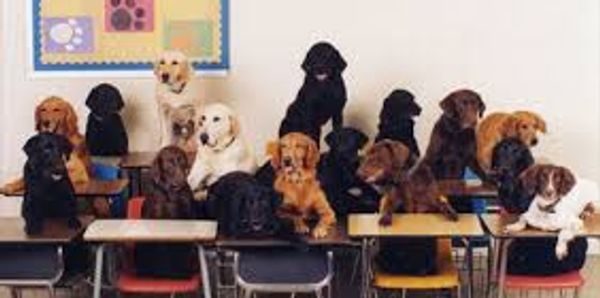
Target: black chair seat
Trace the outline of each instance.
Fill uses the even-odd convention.
[[[302,251],[294,249],[256,249],[240,251],[239,258],[239,276],[246,282],[254,284],[304,284],[317,283],[323,281],[326,277],[328,273],[328,261],[326,252],[319,250]]]
[[[0,246],[0,280],[50,280],[56,277],[61,267],[59,258],[56,247],[43,245],[29,246],[12,245],[10,246]]]

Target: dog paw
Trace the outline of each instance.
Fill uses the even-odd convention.
[[[523,228],[521,224],[517,223],[513,224],[511,224],[506,226],[504,230],[504,233],[509,234],[518,232],[522,230],[523,230]]]
[[[382,226],[390,226],[392,223],[392,214],[387,213],[387,214],[382,215],[380,219],[379,220],[379,225]]]
[[[312,232],[312,236],[315,238],[322,238],[326,236],[327,236],[329,228],[325,226],[317,226]]]
[[[568,252],[568,248],[566,243],[557,243],[556,247],[555,248],[555,253],[558,260],[562,260],[563,258],[567,256]]]
[[[298,234],[307,234],[310,232],[310,228],[304,223],[303,222],[301,223],[296,223],[295,226],[295,232]]]

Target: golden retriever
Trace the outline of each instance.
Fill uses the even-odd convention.
[[[157,80],[156,91],[156,98],[158,107],[160,130],[160,146],[163,147],[169,145],[170,141],[171,126],[169,116],[170,113],[179,107],[185,105],[192,105],[199,109],[199,95],[193,83],[194,70],[191,64],[183,53],[178,51],[165,51],[159,56],[154,65],[154,74]]]
[[[538,144],[538,132],[546,133],[546,123],[543,118],[534,112],[526,111],[517,111],[511,114],[498,112],[490,114],[482,120],[476,132],[477,146],[477,159],[482,169],[486,171],[490,171],[492,154],[494,147],[501,141],[508,138],[517,138],[523,142],[526,146],[532,147]]]
[[[275,190],[283,194],[284,199],[281,210],[286,214],[290,214],[294,224],[295,232],[302,234],[310,233],[310,229],[306,221],[313,211],[319,216],[319,220],[312,232],[312,237],[321,238],[326,236],[336,221],[335,214],[328,202],[326,196],[317,179],[317,166],[320,155],[316,143],[308,136],[301,133],[293,132],[285,135],[279,140],[268,145],[268,152],[271,157],[271,165],[276,171],[274,186]]]
[[[35,127],[38,132],[48,132],[58,134],[66,137],[73,146],[74,149],[67,162],[67,166],[69,177],[73,183],[81,183],[89,181],[91,174],[91,160],[85,142],[83,135],[79,132],[77,124],[77,116],[74,109],[70,103],[59,97],[55,96],[50,96],[42,101],[35,109]],[[20,178],[16,180],[8,183],[2,187],[2,192],[9,193],[14,193],[24,190],[24,180]]]

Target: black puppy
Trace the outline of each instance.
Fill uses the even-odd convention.
[[[92,110],[88,116],[86,128],[86,142],[92,155],[103,156],[125,155],[128,151],[128,137],[122,120],[119,111],[125,106],[121,95],[118,89],[109,84],[103,83],[92,89],[86,100],[86,105]]]
[[[22,207],[22,215],[25,220],[25,230],[28,235],[38,234],[42,231],[44,218],[65,218],[69,227],[78,228],[81,224],[77,218],[76,199],[73,186],[69,178],[65,162],[69,157],[73,148],[70,142],[62,136],[50,133],[40,133],[27,141],[23,149],[28,158],[24,167],[25,192]]]
[[[343,217],[350,213],[359,213],[376,212],[378,208],[379,195],[376,190],[355,175],[360,163],[359,156],[359,152],[368,141],[368,137],[361,131],[350,127],[345,127],[332,132],[327,135],[325,140],[330,149],[327,153],[323,154],[318,165],[318,178],[330,204],[336,213],[338,218]]]
[[[346,90],[342,74],[347,65],[341,55],[335,47],[326,42],[319,42],[311,47],[302,64],[302,68],[306,74],[304,82],[295,100],[289,107],[279,129],[279,138],[290,132],[301,132],[308,135],[319,144],[321,133],[321,127],[331,119],[334,131],[343,126],[343,109],[347,100]]]
[[[517,138],[510,138],[502,141],[494,147],[492,157],[492,178],[498,183],[498,198],[501,205],[510,213],[521,213],[527,210],[533,198],[533,194],[530,194],[523,186],[519,177],[521,173],[534,164],[534,159],[530,151],[529,147]]]
[[[420,156],[419,148],[416,140],[414,136],[414,122],[413,118],[419,116],[422,109],[414,100],[414,96],[409,91],[400,89],[395,89],[385,100],[379,116],[378,133],[375,139],[375,143],[385,138],[404,143],[416,157]]]
[[[291,223],[286,223],[281,219],[277,217],[276,212],[282,202],[282,197],[272,187],[268,187],[261,184],[250,174],[243,172],[233,172],[223,176],[208,188],[208,198],[209,212],[212,217],[218,220],[220,233],[229,237],[250,237],[255,238],[260,237],[279,236],[283,233],[292,232]]]

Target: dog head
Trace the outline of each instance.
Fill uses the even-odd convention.
[[[380,114],[380,120],[383,121],[387,119],[410,118],[415,117],[420,115],[422,109],[414,100],[413,94],[406,90],[401,89],[397,89],[392,92],[384,101],[383,107]]]
[[[320,157],[318,148],[315,142],[308,136],[304,134],[296,132],[285,134],[280,140],[268,144],[267,152],[271,157],[271,166],[274,168],[276,172],[281,172],[286,175],[290,175],[294,173],[304,173],[307,171],[314,171],[318,163]]]
[[[240,130],[239,120],[232,109],[223,104],[218,103],[206,106],[201,115],[198,123],[199,141],[200,146],[203,146],[215,151],[220,151],[226,148],[238,137]]]
[[[504,135],[518,138],[525,144],[531,147],[537,145],[538,141],[538,132],[546,133],[546,123],[539,115],[533,112],[525,111],[518,111],[513,113],[512,113],[505,123],[503,128],[504,130]]]
[[[563,197],[571,191],[576,182],[574,175],[570,170],[564,167],[547,164],[538,164],[530,167],[522,173],[520,177],[523,187],[532,194],[536,194],[536,198],[540,198],[538,204],[541,209],[555,205]]]
[[[479,94],[470,90],[464,89],[462,90],[458,90],[451,93],[440,102],[440,107],[442,108],[444,115],[458,123],[461,129],[475,128],[480,117],[482,117],[486,107]]]
[[[71,143],[63,136],[57,134],[42,132],[30,138],[23,147],[23,151],[27,154],[27,167],[34,172],[40,174],[44,181],[58,181],[69,178],[67,174],[66,163],[73,149]]]
[[[410,161],[410,149],[401,142],[384,139],[374,144],[367,152],[365,157],[357,171],[357,176],[367,183],[376,184],[385,184],[394,179],[400,174],[406,170]]]
[[[54,96],[52,96],[45,99],[36,107],[35,114],[35,124],[37,132],[49,132],[67,136],[78,134],[77,120],[77,116],[71,104],[61,98]]]
[[[175,146],[168,146],[163,148],[159,151],[150,168],[150,175],[153,182],[154,183],[168,189],[175,190],[183,188],[187,185],[187,180],[186,180],[190,167],[186,154],[183,150]]]
[[[327,42],[320,42],[313,45],[308,52],[302,64],[302,68],[308,76],[315,79],[320,82],[327,81],[328,78],[341,74],[343,72],[347,65],[345,61],[339,52],[334,46]]]
[[[282,203],[282,197],[271,188],[263,186],[258,183],[246,183],[235,191],[235,195],[239,195],[242,200],[241,212],[239,220],[244,234],[250,235],[254,235],[262,233],[272,233],[274,229],[276,211]]]
[[[325,140],[330,149],[329,153],[337,159],[341,160],[350,165],[358,164],[359,160],[359,152],[365,145],[368,141],[368,137],[364,133],[357,129],[349,127],[344,127],[330,132],[325,138]]]
[[[534,163],[534,159],[530,150],[522,141],[516,138],[510,138],[502,141],[494,147],[492,155],[492,176],[498,180],[509,179],[514,179],[518,177],[520,173],[527,169]]]
[[[169,113],[169,117],[171,121],[172,132],[173,136],[183,139],[189,139],[196,135],[196,110],[194,106],[190,105],[184,105],[174,109],[174,110]]]
[[[100,117],[118,113],[124,106],[124,102],[120,92],[117,88],[112,85],[104,83],[93,88],[89,94],[86,100],[86,104],[92,112]]]
[[[172,88],[183,88],[182,86],[191,80],[193,73],[193,68],[185,55],[179,51],[165,51],[159,56],[154,65],[154,75],[160,83],[171,87]]]

